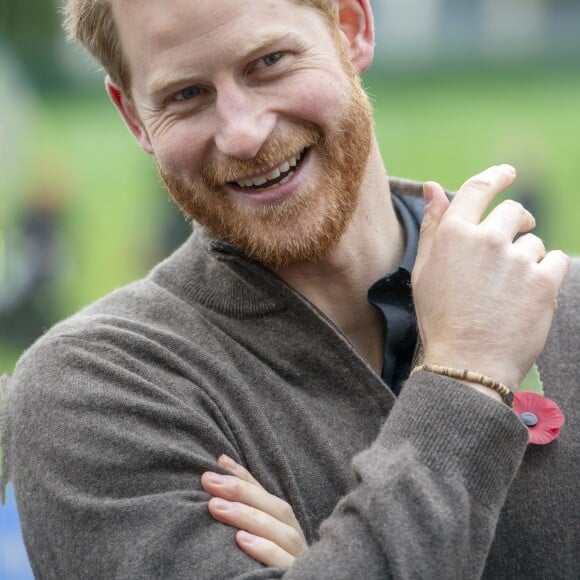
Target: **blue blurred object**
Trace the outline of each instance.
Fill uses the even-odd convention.
[[[15,500],[12,487],[8,485],[6,499],[6,504],[3,508],[0,504],[0,580],[34,580],[34,578],[28,559],[22,538]]]

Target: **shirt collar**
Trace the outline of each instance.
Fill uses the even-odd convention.
[[[392,193],[392,199],[394,208],[400,223],[405,231],[406,239],[406,244],[404,256],[399,267],[405,270],[410,274],[414,266],[417,254],[419,237],[420,225],[416,218],[400,196]]]

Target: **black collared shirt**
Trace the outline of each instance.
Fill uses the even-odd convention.
[[[416,259],[421,222],[424,204],[421,198],[392,194],[393,204],[398,218],[406,233],[406,247],[403,259],[399,267],[375,282],[368,291],[368,299],[384,316],[384,358],[381,376],[384,382],[392,389],[395,394],[399,393],[403,382],[408,378],[418,335],[410,282],[412,270]]]

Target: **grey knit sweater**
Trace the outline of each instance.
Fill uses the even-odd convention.
[[[515,414],[504,405],[450,379],[419,372],[407,381],[398,400],[343,336],[325,317],[277,276],[199,232],[143,280],[121,289],[53,328],[21,358],[7,393],[3,414],[5,470],[14,482],[24,537],[35,574],[39,579],[258,578],[452,578],[535,579],[580,578],[579,495],[579,404],[580,263],[575,262],[560,296],[558,313],[539,366],[548,396],[558,403],[568,419],[558,440],[545,447],[527,447],[527,430]],[[311,546],[289,571],[266,569],[235,547],[234,530],[211,519],[199,477],[204,470],[220,471],[215,459],[224,452],[241,461],[268,490],[290,502]]]

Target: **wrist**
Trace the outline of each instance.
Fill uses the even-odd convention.
[[[480,352],[471,355],[464,349],[457,348],[451,351],[447,348],[435,347],[431,345],[425,348],[421,364],[450,367],[456,369],[466,369],[498,381],[505,385],[511,390],[516,390],[527,373],[527,370],[523,371],[514,362],[510,357],[497,354],[493,356]]]
[[[421,371],[428,372],[451,378],[475,388],[484,394],[491,396],[496,393],[504,403],[510,407],[513,405],[513,393],[507,386],[498,380],[491,377],[474,372],[467,369],[458,369],[453,367],[429,364],[423,364],[416,367],[411,371],[411,375]]]

